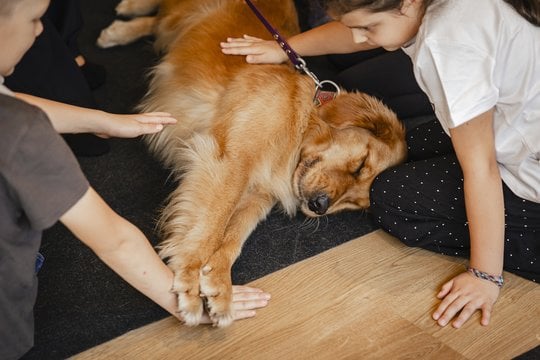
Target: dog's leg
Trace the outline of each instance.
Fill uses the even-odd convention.
[[[159,253],[161,257],[167,260],[167,264],[174,273],[174,277],[171,291],[177,295],[178,303],[178,311],[186,324],[191,326],[198,325],[203,312],[203,300],[200,295],[199,277],[201,268],[206,262],[209,256],[215,249],[205,232],[204,226],[198,226],[201,221],[198,217],[197,211],[200,207],[199,203],[201,199],[196,195],[194,186],[199,174],[195,173],[188,173],[184,178],[181,185],[171,194],[168,204],[164,209],[160,221],[161,231],[166,239],[161,243]]]
[[[101,33],[97,41],[97,45],[102,48],[107,48],[120,45],[125,45],[133,42],[145,36],[153,35],[153,31],[156,21],[156,17],[141,17],[126,21],[115,20],[115,21],[105,29],[101,31]]]
[[[202,262],[197,260],[197,253],[187,254],[176,257],[173,261],[169,261],[168,265],[174,272],[174,277],[173,284],[171,291],[177,294],[177,302],[178,312],[186,325],[193,326],[198,325],[204,310],[202,299],[200,295],[199,278],[200,270]],[[178,261],[189,259],[189,262],[183,263],[178,263]]]
[[[231,268],[241,251],[244,242],[255,228],[259,221],[265,218],[275,203],[275,199],[270,194],[261,192],[246,194],[231,218],[221,245],[202,268],[200,276],[201,296],[206,297],[209,315],[215,326],[224,327],[232,323],[234,316],[234,310],[232,304],[232,293]]]
[[[123,0],[116,6],[116,12],[118,15],[131,17],[147,15],[155,11],[160,4],[162,0]]]
[[[160,250],[160,256],[167,259],[167,263],[175,275],[172,291],[178,294],[179,310],[188,325],[197,325],[202,313],[202,300],[199,293],[200,287],[200,272],[209,259],[222,245],[228,226],[248,188],[249,171],[242,169],[250,167],[237,159],[244,159],[248,157],[221,156],[216,142],[210,137],[197,137],[192,140],[191,147],[184,149],[180,157],[184,159],[189,158],[187,170],[183,176],[180,185],[171,196],[170,200],[162,214],[162,231],[165,237]],[[230,295],[231,289],[225,292]]]

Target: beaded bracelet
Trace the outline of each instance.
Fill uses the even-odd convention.
[[[493,275],[486,273],[474,268],[467,266],[467,271],[472,274],[476,277],[493,282],[494,283],[501,289],[504,283],[504,280],[502,275]]]

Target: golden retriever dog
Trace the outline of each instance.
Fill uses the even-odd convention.
[[[164,55],[152,72],[149,89],[139,108],[143,111],[166,111],[178,118],[178,123],[146,139],[149,147],[179,178],[179,186],[171,195],[161,216],[160,225],[164,238],[159,251],[175,274],[172,291],[178,294],[178,309],[187,324],[197,325],[205,308],[216,326],[227,326],[233,321],[231,269],[245,241],[259,222],[279,203],[287,214],[294,214],[297,208],[311,218],[349,209],[366,209],[369,205],[369,191],[373,178],[383,170],[404,160],[406,153],[403,128],[396,115],[376,99],[361,93],[341,93],[336,99],[317,108],[313,101],[315,87],[311,78],[301,74],[289,65],[248,65],[242,57],[223,55],[219,43],[229,36],[241,37],[243,33],[269,39],[267,31],[242,0],[123,0],[116,9],[120,15],[135,17],[128,21],[116,21],[101,33],[98,44],[103,47],[125,44],[145,35],[155,34],[157,48]],[[287,37],[299,32],[295,8],[292,0],[259,0],[254,3],[283,36]],[[159,10],[156,16],[136,17],[150,12],[158,5]]]

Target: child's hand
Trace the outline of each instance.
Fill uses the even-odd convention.
[[[246,55],[246,62],[254,64],[279,64],[287,61],[288,57],[278,44],[272,40],[264,40],[254,37],[245,34],[242,38],[227,38],[227,41],[220,43],[223,53],[231,55]]]
[[[146,134],[151,134],[161,131],[164,127],[164,125],[171,125],[177,122],[169,113],[161,112],[153,112],[155,113],[132,114],[124,115],[107,113],[107,119],[103,123],[104,130],[98,133],[99,136],[104,137],[112,137],[131,138]]]
[[[497,285],[486,280],[477,278],[466,272],[455,277],[451,280],[444,284],[437,297],[442,300],[439,306],[432,316],[440,326],[445,326],[458,314],[457,318],[452,322],[452,326],[459,329],[470,317],[479,308],[482,312],[481,324],[485,326],[489,324],[491,316],[492,309],[498,297],[500,290]]]
[[[260,289],[251,287],[233,285],[232,301],[235,311],[234,320],[239,320],[252,317],[256,315],[255,309],[261,308],[267,306],[271,295]],[[201,318],[201,324],[208,324],[212,323],[206,311]]]

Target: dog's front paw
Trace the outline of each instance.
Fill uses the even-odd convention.
[[[199,325],[204,311],[203,300],[200,295],[199,288],[199,267],[194,268],[185,268],[174,271],[175,274],[173,284],[171,291],[177,294],[178,304],[178,312],[186,325],[193,326]]]
[[[230,274],[230,269],[225,269],[213,266],[209,263],[202,268],[200,280],[201,292],[201,296],[206,297],[206,302],[208,314],[214,326],[221,327],[229,326],[234,321],[234,309],[232,305],[232,284]]]

